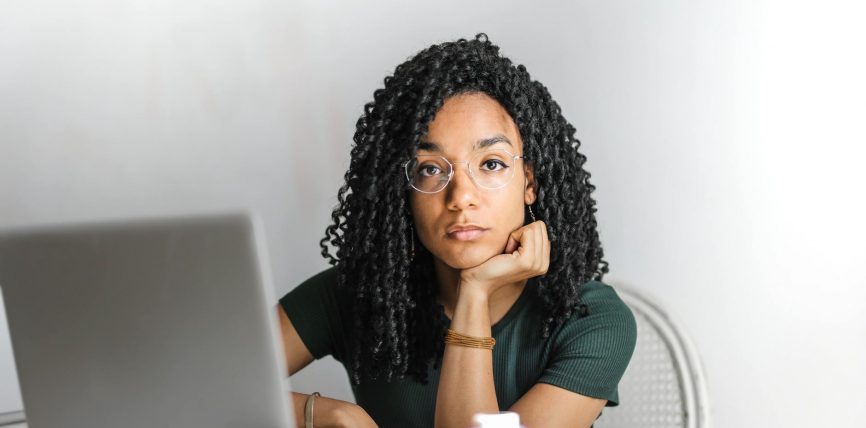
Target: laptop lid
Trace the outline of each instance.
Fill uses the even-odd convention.
[[[256,218],[245,213],[53,226],[0,231],[0,279],[25,411],[30,428],[201,427],[280,428],[294,426],[289,400],[276,314],[269,304],[272,290],[261,226]]]

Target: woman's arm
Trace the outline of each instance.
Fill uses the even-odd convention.
[[[446,345],[437,395],[435,427],[469,427],[472,423],[472,416],[477,412],[494,413],[499,411],[492,371],[492,350]],[[522,425],[535,427],[589,427],[595,421],[607,400],[584,396],[553,385],[537,383],[508,410],[519,413]],[[492,334],[486,294],[474,292],[467,287],[462,289],[452,322],[452,329],[471,336],[488,337]]]
[[[493,292],[506,284],[524,280],[547,272],[549,264],[549,243],[545,224],[541,221],[536,221],[511,233],[504,254],[495,256],[478,266],[461,271],[458,287],[458,296],[450,329],[465,335],[479,337],[490,337],[492,333],[490,316],[489,299]],[[466,347],[455,345],[446,345],[440,374],[435,415],[435,427],[463,428],[471,426],[473,414],[481,412],[494,413],[499,411],[494,382],[492,350]]]
[[[313,356],[298,334],[297,331],[280,305],[277,305],[277,309],[283,346],[285,361],[287,372],[290,376],[304,368],[314,360]]]
[[[492,413],[500,411],[494,388],[492,350],[450,345],[446,345],[440,375],[435,412],[435,427],[458,427],[463,428],[471,426],[473,414],[481,412]],[[460,287],[459,294],[450,329],[463,334],[478,337],[491,337],[491,329],[487,294],[468,287]]]
[[[586,428],[591,427],[606,404],[607,400],[581,395],[553,385],[542,383],[537,383],[508,410],[516,412],[520,415],[521,424],[532,427],[573,427]]]
[[[370,416],[361,407],[349,402],[321,396],[315,399],[313,410],[314,428],[341,427],[360,427],[364,428],[377,426]],[[315,359],[301,339],[282,307],[277,305],[286,366],[291,376],[305,367]],[[305,406],[309,395],[296,392],[292,392],[292,403],[297,427],[305,427]]]
[[[488,302],[491,292],[503,284],[519,279],[546,273],[549,266],[549,243],[545,223],[537,221],[512,233],[504,254],[492,258],[479,266],[461,272],[457,301],[451,326],[453,330],[466,335],[481,337],[490,337],[492,332]],[[495,393],[491,350],[447,345],[443,357],[435,416],[435,427],[471,427],[473,415],[478,412],[499,412],[499,407]],[[528,426],[549,427],[589,427],[595,420],[607,400],[581,395],[553,385],[537,383],[509,409],[520,414],[521,422]]]

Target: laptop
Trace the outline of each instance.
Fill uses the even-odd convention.
[[[274,302],[261,222],[247,212],[50,226],[0,230],[0,286],[4,299],[28,428],[206,428],[280,428],[295,427],[276,311],[267,302]]]

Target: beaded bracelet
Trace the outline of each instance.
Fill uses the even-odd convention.
[[[460,346],[485,349],[490,349],[492,350],[496,342],[493,337],[476,337],[464,335],[456,332],[454,330],[448,329],[445,336],[445,344],[452,344]]]

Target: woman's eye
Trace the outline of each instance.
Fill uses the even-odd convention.
[[[495,160],[491,159],[492,160],[487,160],[482,163],[482,165],[486,170],[491,171],[496,171],[500,169],[504,169],[508,166],[503,162],[499,160]],[[501,166],[501,168],[497,168],[497,166]]]
[[[425,165],[427,166],[422,166],[419,170],[420,175],[429,177],[438,173],[439,169],[438,167],[430,165]]]

